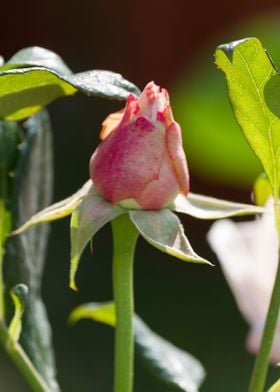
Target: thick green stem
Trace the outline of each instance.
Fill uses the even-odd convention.
[[[49,388],[45,382],[41,377],[19,344],[12,341],[9,335],[7,330],[0,321],[0,341],[4,347],[7,353],[18,369],[23,376],[34,392],[49,392]]]
[[[134,347],[133,326],[134,303],[133,296],[133,263],[135,246],[137,241],[138,233],[136,229],[130,220],[128,215],[124,214],[112,221],[114,245],[113,270],[114,298],[116,309],[116,316],[117,320],[115,338],[115,361],[114,392],[132,392],[133,388]]]
[[[278,264],[276,276],[269,307],[264,328],[260,349],[257,356],[254,367],[250,385],[249,392],[264,392],[265,383],[269,365],[270,353],[272,345],[276,327],[279,315],[280,303],[280,252],[278,248]],[[277,198],[274,208],[275,212],[275,221],[278,233],[278,237],[280,240],[280,212]]]

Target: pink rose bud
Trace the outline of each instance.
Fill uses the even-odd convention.
[[[103,141],[93,154],[90,161],[90,175],[97,191],[106,199],[127,208],[158,209],[168,206],[180,192],[185,195],[189,192],[189,176],[186,159],[183,149],[180,126],[174,121],[167,91],[150,82],[143,91],[138,100],[133,93],[128,97],[125,109],[119,112],[111,114],[103,123],[103,128],[101,134]]]

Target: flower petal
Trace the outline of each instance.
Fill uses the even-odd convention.
[[[210,262],[196,254],[193,250],[187,238],[184,233],[183,228],[177,216],[167,209],[163,209],[155,211],[147,211],[141,210],[130,211],[129,214],[132,221],[135,225],[141,235],[152,245],[160,250],[184,261],[212,264]]]
[[[81,255],[87,244],[96,232],[107,223],[121,214],[125,213],[125,210],[119,206],[112,204],[101,197],[93,193],[90,193],[85,197],[74,211],[71,220],[71,257],[70,280],[70,287],[75,290],[77,290],[75,282],[75,277]]]

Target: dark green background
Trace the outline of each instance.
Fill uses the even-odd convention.
[[[205,67],[201,78],[211,78],[213,74],[213,54],[216,45],[242,36],[264,34],[259,26],[247,27],[248,17],[259,17],[271,8],[277,25],[280,21],[278,10],[272,7],[278,1],[237,1],[221,5],[218,0],[204,3],[175,0],[171,2],[143,1],[139,4],[131,1],[86,1],[82,2],[50,1],[41,4],[32,0],[26,3],[14,1],[12,6],[2,5],[0,53],[7,59],[20,48],[36,44],[57,51],[74,71],[96,68],[109,69],[119,72],[142,88],[151,79],[172,91],[177,119],[184,123],[184,88],[187,101],[192,99],[187,86],[200,79],[199,72]],[[200,359],[208,373],[201,392],[245,392],[254,360],[244,348],[247,327],[236,307],[235,303],[218,265],[214,267],[186,264],[161,253],[140,240],[137,249],[135,265],[135,291],[137,312],[154,330]],[[59,379],[64,392],[88,391],[111,392],[113,369],[113,332],[110,328],[84,320],[74,328],[67,325],[68,315],[75,306],[84,302],[108,300],[112,298],[111,266],[112,246],[110,227],[105,227],[94,239],[92,256],[88,248],[83,257],[77,280],[80,289],[78,293],[71,292],[68,286],[69,260],[69,220],[65,220],[52,224],[52,232],[43,287],[43,294],[53,328]],[[97,144],[100,125],[107,114],[120,108],[122,104],[79,95],[72,98],[65,98],[51,105],[50,110],[53,125],[56,173],[55,184],[55,201],[60,200],[77,190],[88,177],[88,160]],[[191,191],[249,202],[252,171],[239,182],[235,172],[235,183],[223,181],[216,168],[205,176],[203,168],[209,165],[202,148],[200,157],[199,139],[192,137],[188,147],[188,133],[195,132],[190,124],[188,129],[183,129],[187,155],[193,169],[191,176]],[[215,257],[206,243],[205,235],[211,223],[182,217],[186,232],[197,252],[215,262]],[[0,392],[24,392],[29,390],[0,349]],[[136,361],[136,392],[169,392]],[[211,88],[216,95],[215,87],[199,84],[195,97],[200,94],[205,103],[205,90],[212,100]],[[197,100],[197,106],[192,108],[192,117],[204,115]],[[249,151],[247,159],[257,172],[253,157]],[[280,48],[277,29],[272,33]],[[271,374],[273,380],[280,373],[275,369]],[[220,146],[213,152],[217,161]],[[193,167],[198,159],[200,163],[199,168]],[[226,100],[225,84],[222,91]],[[240,143],[247,143],[238,136]]]

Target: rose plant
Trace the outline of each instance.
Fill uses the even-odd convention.
[[[27,48],[18,53],[0,67],[0,98],[5,104],[1,105],[0,156],[0,341],[33,390],[42,392],[60,390],[55,378],[55,368],[52,358],[50,333],[47,342],[39,331],[49,329],[46,315],[43,329],[30,311],[32,306],[44,314],[43,302],[38,294],[41,280],[43,253],[46,242],[45,226],[40,224],[71,215],[71,244],[70,287],[77,291],[76,274],[82,253],[97,231],[111,221],[114,244],[113,267],[113,284],[114,302],[103,304],[92,303],[80,306],[71,315],[72,321],[88,317],[116,327],[114,392],[131,392],[133,388],[133,372],[134,342],[162,380],[182,391],[197,392],[204,377],[204,370],[200,363],[191,356],[162,339],[147,327],[134,313],[133,286],[133,262],[135,246],[140,235],[154,247],[183,261],[205,264],[212,264],[194,251],[175,212],[187,214],[199,219],[218,219],[265,212],[266,207],[230,202],[190,192],[189,173],[182,143],[180,125],[174,120],[167,91],[151,81],[142,91],[119,75],[106,71],[90,71],[74,74],[56,54],[41,48]],[[273,200],[274,219],[279,237],[280,227],[279,192],[280,178],[279,174],[280,124],[278,105],[278,74],[258,39],[247,39],[218,47],[215,61],[226,74],[231,102],[237,119],[253,149],[262,162],[269,182]],[[43,168],[50,167],[50,129],[46,112],[39,113],[26,124],[28,137],[19,131],[18,125],[8,122],[22,120],[35,114],[58,97],[78,92],[126,101],[125,108],[108,116],[103,123],[101,134],[102,142],[93,153],[90,162],[90,178],[73,196],[47,207],[51,186],[43,189],[41,178],[44,172],[50,180],[50,171],[40,172]],[[256,351],[260,348],[251,382],[250,392],[261,392],[264,386],[273,338],[277,324],[280,301],[280,269],[275,258],[271,262],[276,270],[276,278],[269,306],[269,289],[262,300],[260,315],[248,313],[242,290],[236,283],[231,267],[226,270],[242,311],[252,327],[251,347]],[[3,277],[4,252],[11,256],[17,255],[17,264],[26,269],[13,271],[11,262],[7,263],[7,271],[15,273],[8,283]],[[37,339],[36,343],[24,339],[30,328],[35,328]],[[262,324],[267,307],[268,311],[261,340],[258,328],[259,319]],[[14,306],[8,306],[5,284],[9,288]],[[257,276],[247,272],[246,285],[250,277],[253,286]],[[32,296],[31,306],[24,306],[28,302],[27,285]],[[257,222],[261,228],[267,220],[266,215]],[[211,241],[220,253],[215,234]],[[236,264],[234,273],[241,275],[241,269]],[[38,252],[40,267],[34,263]],[[31,262],[28,244],[33,247]],[[252,297],[259,294],[250,289]],[[12,208],[12,200],[16,200],[16,207]],[[257,227],[253,221],[247,227]],[[40,356],[36,357],[40,345]],[[25,143],[19,148],[22,139]],[[19,227],[11,233],[14,226]],[[46,351],[48,360],[44,361]]]

